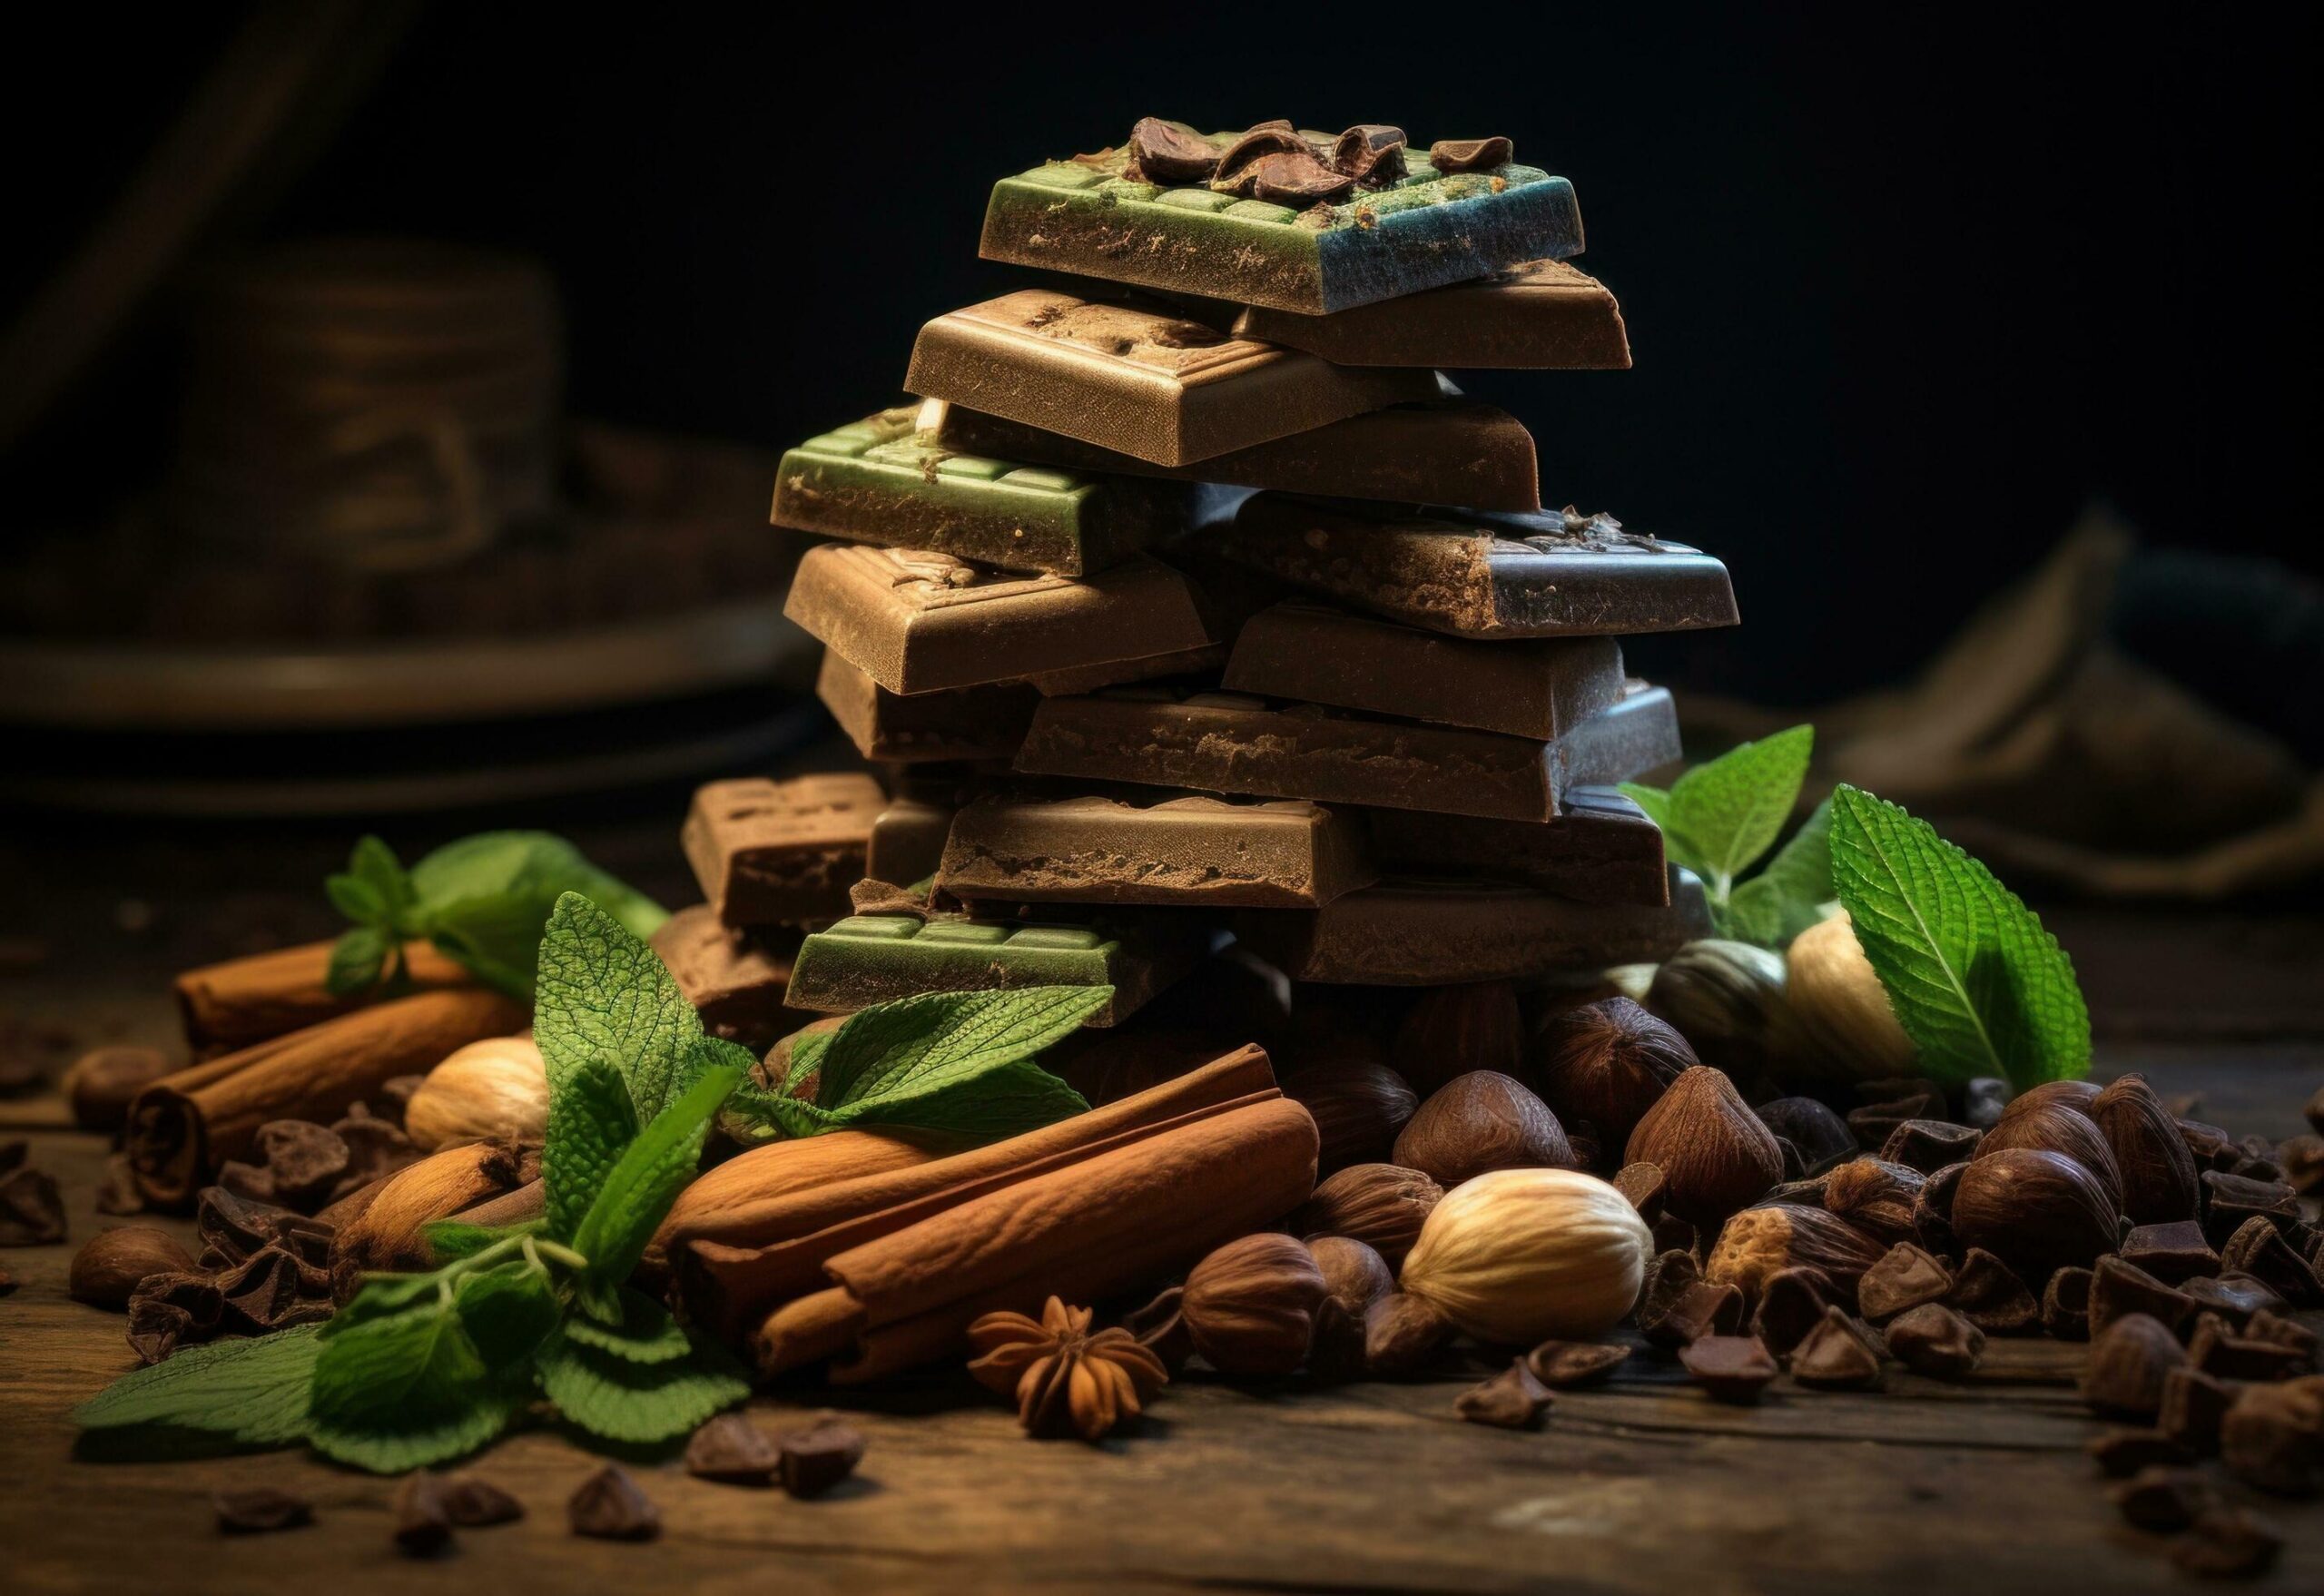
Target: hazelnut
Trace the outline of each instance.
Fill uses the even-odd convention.
[[[76,1124],[83,1129],[99,1131],[117,1130],[125,1121],[132,1099],[147,1086],[176,1068],[160,1049],[125,1045],[99,1047],[83,1055],[66,1070],[62,1086]]]
[[[69,1266],[68,1290],[74,1299],[103,1308],[124,1309],[139,1284],[152,1275],[193,1272],[195,1262],[177,1241],[165,1231],[148,1226],[124,1226],[99,1232],[79,1249]]]
[[[1328,1236],[1313,1238],[1306,1244],[1324,1276],[1327,1293],[1354,1319],[1360,1322],[1373,1302],[1396,1289],[1393,1274],[1377,1251],[1360,1240],[1340,1236]]]
[[[1427,1174],[1448,1187],[1491,1171],[1523,1167],[1571,1167],[1576,1160],[1557,1118],[1541,1100],[1512,1077],[1479,1069],[1456,1078],[1425,1099],[1395,1139],[1393,1162]]]
[[[1552,1168],[1512,1168],[1491,1171],[1453,1188],[1432,1211],[1402,1271],[1402,1287],[1432,1302],[1458,1327],[1481,1340],[1525,1346],[1549,1337],[1584,1338],[1600,1334],[1620,1321],[1638,1297],[1652,1235],[1625,1197],[1610,1185],[1576,1171]]]
[[[1834,1169],[1825,1182],[1823,1207],[1865,1231],[1887,1242],[1915,1240],[1915,1210],[1926,1179],[1916,1170],[1876,1158],[1858,1158]]]
[[[549,1093],[542,1055],[529,1036],[484,1039],[458,1049],[429,1071],[405,1107],[404,1129],[417,1147],[430,1150],[458,1142],[498,1138],[537,1144],[545,1139]]]
[[[1809,1097],[1787,1097],[1760,1104],[1754,1111],[1776,1136],[1797,1148],[1803,1175],[1818,1175],[1859,1151],[1859,1144],[1845,1120],[1827,1104]]]
[[[2130,1073],[2111,1083],[2092,1100],[2088,1111],[2108,1146],[2121,1180],[2122,1213],[2135,1224],[2158,1224],[2191,1218],[2198,1212],[2200,1191],[2193,1158],[2169,1110],[2142,1076]]]
[[[2109,1207],[2120,1212],[2122,1205],[2122,1178],[2104,1135],[2089,1114],[2061,1100],[2049,1100],[2026,1110],[2008,1113],[1983,1137],[1973,1162],[2009,1149],[2033,1149],[2068,1157],[2089,1171],[2105,1193]]]
[[[1423,1095],[1432,1093],[1459,1075],[1476,1070],[1492,1070],[1513,1076],[1520,1072],[1522,1047],[1522,1022],[1514,987],[1505,980],[1433,988],[1423,992],[1406,1015],[1395,1037],[1392,1055],[1400,1075]]]
[[[1702,1060],[1748,1079],[1799,1051],[1798,1032],[1787,1002],[1784,956],[1746,942],[1705,938],[1686,944],[1656,969],[1643,1002],[1649,1010],[1679,1030]]]
[[[1899,1075],[1909,1070],[1916,1055],[1915,1046],[1896,1018],[1887,992],[1858,942],[1847,912],[1843,911],[1798,934],[1785,956],[1787,1001],[1806,1049],[1832,1071],[1855,1076]]]
[[[1423,1172],[1389,1164],[1372,1163],[1349,1166],[1326,1177],[1293,1217],[1292,1230],[1304,1236],[1342,1236],[1368,1244],[1392,1269],[1401,1265],[1428,1213],[1443,1195],[1443,1186]]]
[[[436,1266],[424,1236],[426,1225],[447,1218],[524,1184],[521,1161],[506,1146],[484,1141],[442,1150],[386,1178],[334,1233],[329,1252],[333,1300],[343,1305],[360,1289],[365,1273],[386,1270],[419,1271]]]
[[[1710,1281],[1736,1286],[1748,1299],[1756,1300],[1771,1276],[1782,1269],[1806,1266],[1820,1270],[1844,1293],[1852,1294],[1859,1279],[1887,1250],[1886,1243],[1824,1210],[1786,1205],[1748,1209],[1730,1217],[1721,1230],[1704,1268]]]
[[[2088,1404],[2107,1414],[2151,1419],[2160,1409],[2166,1374],[2187,1361],[2187,1353],[2169,1329],[2158,1320],[2142,1314],[2130,1314],[2115,1321],[2093,1340],[2079,1388]]]
[[[1317,1310],[1328,1293],[1327,1282],[1309,1247],[1291,1236],[1269,1233],[1246,1236],[1216,1249],[1193,1268],[1186,1282],[1180,1307],[1195,1349],[1223,1374],[1267,1377],[1288,1374],[1306,1358]]]
[[[1625,1162],[1650,1162],[1661,1167],[1668,1182],[1664,1203],[1669,1210],[1700,1226],[1710,1227],[1760,1197],[1783,1177],[1783,1157],[1773,1134],[1749,1109],[1725,1074],[1706,1065],[1686,1069],[1638,1123],[1628,1141]]]
[[[2062,1153],[2024,1146],[1983,1153],[1963,1168],[1953,1189],[1948,1223],[1963,1246],[1986,1249],[2023,1276],[2043,1280],[2055,1267],[2090,1266],[2096,1257],[2115,1249],[2119,1227],[2115,1206],[2106,1187],[2084,1164]]]
[[[1402,1077],[1383,1064],[1357,1058],[1305,1067],[1285,1076],[1281,1084],[1284,1094],[1305,1107],[1316,1123],[1319,1140],[1318,1169],[1324,1172],[1385,1158],[1420,1100]]]
[[[1373,1303],[1363,1319],[1365,1370],[1374,1377],[1399,1378],[1420,1373],[1452,1336],[1455,1327],[1440,1309],[1424,1298],[1410,1293],[1392,1292]]]
[[[1567,1124],[1589,1124],[1607,1149],[1625,1145],[1637,1123],[1680,1075],[1699,1062],[1691,1047],[1677,1030],[1627,997],[1615,997],[1549,1015],[1534,1033],[1531,1052],[1533,1074],[1550,1108]]]
[[[2061,1106],[2086,1114],[2101,1089],[2098,1084],[2085,1079],[2061,1079],[2040,1083],[2009,1099],[2000,1111],[1999,1119],[2006,1119],[2017,1115]]]

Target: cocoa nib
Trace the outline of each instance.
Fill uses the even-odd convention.
[[[1126,174],[1133,179],[1170,187],[1206,182],[1220,163],[1219,149],[1184,125],[1148,116],[1136,123],[1128,140],[1130,157]]]
[[[1430,161],[1439,172],[1449,173],[1496,169],[1508,163],[1513,157],[1513,144],[1508,137],[1498,135],[1482,139],[1439,141],[1431,147]]]

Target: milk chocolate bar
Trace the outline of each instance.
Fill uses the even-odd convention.
[[[1632,365],[1624,324],[1615,298],[1601,283],[1561,260],[1541,260],[1522,263],[1487,278],[1324,316],[1299,315],[1261,306],[1246,307],[1231,323],[1234,335],[1273,342],[1350,366],[1453,369],[1628,369]]]
[[[1004,576],[940,553],[832,543],[810,549],[800,562],[785,608],[785,615],[891,693],[907,695],[975,685],[1203,647],[1214,642],[1191,584],[1177,571],[1143,554],[1090,576]]]
[[[721,923],[711,905],[702,904],[677,911],[654,934],[649,941],[710,1033],[761,1051],[808,1021],[808,1016],[785,1007],[784,999],[792,967],[791,952],[750,933],[737,932]]]
[[[836,652],[826,650],[819,671],[816,693],[865,759],[899,764],[1009,759],[1020,743],[1040,695],[1032,686],[994,684],[907,695],[891,693]]]
[[[867,847],[866,877],[908,889],[933,877],[940,862],[956,805],[931,795],[899,792],[875,820]]]
[[[1205,796],[994,794],[981,797],[960,810],[952,823],[936,884],[963,900],[1203,906],[1316,907],[1377,878],[1363,850],[1361,823],[1304,799],[1232,801]]]
[[[1659,960],[1690,940],[1711,933],[1700,883],[1690,872],[1674,869],[1667,906],[1589,903],[1523,885],[1476,881],[1394,880],[1353,892],[1313,911],[1243,911],[1234,921],[1238,941],[1295,980],[1339,984],[1430,986],[1538,978],[1563,971]]]
[[[1085,1024],[1102,1028],[1118,1023],[1208,951],[1207,928],[1188,917],[1120,927],[1066,922],[1042,923],[955,915],[869,914],[850,917],[805,938],[795,959],[788,1000],[793,1007],[840,1014],[882,1002],[934,991],[1010,990],[1040,985],[1111,985],[1114,996]]]
[[[786,527],[891,546],[934,550],[1012,570],[1079,575],[1103,568],[1186,527],[1187,491],[1149,480],[1106,478],[1051,465],[1031,465],[917,436],[917,408],[894,408],[808,439],[782,457],[771,519]]]
[[[1517,164],[1506,138],[1374,149],[1361,174],[1334,165],[1342,149],[1374,143],[1364,127],[1340,135],[1293,131],[1286,123],[1206,135],[1184,125],[1147,119],[1124,147],[1045,163],[994,185],[979,250],[984,258],[1316,316],[1484,276],[1524,261],[1581,253],[1583,230],[1571,183],[1532,166]],[[1162,126],[1177,152],[1157,162],[1137,147],[1140,132]]]
[[[924,326],[915,341],[905,386],[917,396],[940,399],[1166,466],[1183,466],[1391,405],[1438,397],[1441,384],[1430,371],[1338,368],[1310,355],[1225,336],[1209,326],[1165,310],[1084,300],[1059,291],[1024,290],[940,317]]]
[[[1292,600],[1264,609],[1246,623],[1238,635],[1221,684],[1226,690],[1320,704],[1544,740],[1554,739],[1623,698],[1624,678],[1620,645],[1611,638],[1593,636],[1487,643],[1446,636],[1305,600]]]
[[[714,914],[730,928],[809,924],[845,915],[850,906],[849,890],[863,874],[866,844],[872,820],[886,802],[876,782],[863,773],[825,773],[777,782],[759,777],[711,782],[697,790],[680,837],[684,852]]]
[[[1662,832],[1636,805],[1614,788],[1577,785],[1564,791],[1556,821],[1531,823],[1380,809],[1364,810],[1374,853],[1385,865],[1409,873],[1475,875],[1524,882],[1564,897],[1590,902],[1659,905],[1669,901]]]
[[[1045,698],[1015,759],[1021,773],[1244,794],[1539,822],[1557,817],[1561,794],[1570,784],[1610,784],[1671,762],[1680,754],[1676,718],[1668,691],[1641,685],[1620,703],[1550,742],[1468,729],[1369,718],[1323,706],[1285,704],[1243,695],[1134,685],[1077,698]]]
[[[1532,516],[1412,510],[1262,493],[1244,502],[1234,528],[1209,540],[1218,551],[1293,584],[1384,616],[1452,635],[1493,639],[1679,631],[1733,625],[1738,618],[1727,570],[1720,562],[1689,547],[1628,532],[1610,516],[1567,512]]]
[[[1207,483],[1410,504],[1455,504],[1482,509],[1529,511],[1541,508],[1535,440],[1514,417],[1494,406],[1455,396],[1387,407],[1182,467],[1163,467],[1118,451],[939,400],[929,400],[921,412],[921,430],[945,446],[976,454],[1041,461],[1084,471],[1198,478]]]

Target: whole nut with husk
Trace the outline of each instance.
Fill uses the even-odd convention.
[[[1979,1143],[1974,1161],[2012,1149],[2034,1149],[2064,1156],[2083,1167],[2103,1189],[2111,1207],[2120,1210],[2122,1199],[2122,1179],[2104,1135],[2089,1114],[2064,1101],[2053,1099],[2040,1102],[2029,1109],[2006,1111]]]
[[[1651,1232],[1622,1194],[1602,1180],[1569,1169],[1516,1168],[1493,1171],[1455,1187],[1433,1210],[1402,1270],[1402,1289],[1434,1304],[1457,1327],[1484,1341],[1526,1347],[1546,1338],[1582,1339],[1600,1335],[1619,1322],[1636,1300],[1652,1245]]]
[[[1825,1172],[1859,1152],[1859,1143],[1843,1118],[1828,1105],[1811,1097],[1787,1097],[1758,1104],[1754,1110],[1776,1136],[1791,1143],[1799,1154],[1803,1174],[1810,1177]]]
[[[1512,983],[1493,980],[1425,990],[1407,1012],[1397,1031],[1391,1053],[1397,1073],[1424,1097],[1462,1074],[1476,1070],[1491,1070],[1515,1077],[1522,1067],[1523,1029],[1519,1003]]]
[[[1311,1238],[1306,1245],[1324,1279],[1327,1293],[1359,1325],[1373,1303],[1395,1290],[1395,1276],[1378,1252],[1361,1241],[1339,1235]]]
[[[130,1103],[141,1090],[176,1068],[167,1056],[156,1049],[127,1045],[112,1045],[96,1048],[77,1059],[64,1076],[63,1089],[76,1124],[84,1130],[116,1131],[126,1120]]]
[[[1988,1250],[2029,1282],[2043,1281],[2057,1267],[2085,1266],[2117,1246],[2119,1221],[2112,1197],[2102,1181],[2080,1162],[2061,1153],[2024,1146],[1984,1153],[1963,1167],[1953,1185],[1947,1222],[1963,1246]]]
[[[1531,1039],[1529,1061],[1544,1099],[1564,1124],[1588,1124],[1608,1150],[1625,1145],[1637,1124],[1685,1070],[1699,1063],[1693,1049],[1677,1030],[1627,997],[1615,997],[1547,1015]]]
[[[1284,1095],[1305,1107],[1316,1124],[1319,1142],[1318,1170],[1324,1174],[1354,1164],[1378,1161],[1386,1157],[1420,1102],[1417,1095],[1400,1075],[1381,1063],[1351,1058],[1302,1068],[1285,1076],[1280,1083]]]
[[[1444,1194],[1443,1185],[1425,1173],[1394,1165],[1375,1163],[1350,1166],[1326,1177],[1292,1218],[1292,1230],[1302,1236],[1339,1236],[1364,1242],[1373,1248],[1392,1269],[1401,1266],[1429,1213]]]
[[[1796,1058],[1801,1051],[1797,1026],[1789,1010],[1784,957],[1749,943],[1722,939],[1703,939],[1687,943],[1656,968],[1643,1006],[1678,1030],[1702,1060],[1748,1080],[1782,1061]]]
[[[1180,1303],[1185,1325],[1196,1350],[1223,1374],[1265,1378],[1290,1374],[1306,1358],[1317,1312],[1328,1293],[1327,1280],[1306,1245],[1289,1236],[1259,1233],[1225,1245],[1206,1256],[1187,1276]]]
[[[1756,1303],[1769,1278],[1782,1269],[1805,1267],[1820,1270],[1843,1292],[1852,1296],[1858,1281],[1886,1253],[1889,1244],[1823,1210],[1793,1205],[1771,1205],[1738,1212],[1722,1227],[1703,1269],[1708,1280],[1737,1286],[1749,1301]]]
[[[162,1229],[147,1226],[123,1226],[100,1232],[79,1249],[70,1265],[68,1292],[76,1300],[102,1308],[124,1309],[140,1283],[151,1276],[193,1272],[196,1264],[176,1239]]]
[[[1773,1134],[1745,1103],[1724,1072],[1706,1065],[1687,1069],[1638,1123],[1628,1140],[1623,1162],[1656,1164],[1666,1176],[1665,1206],[1669,1211],[1703,1227],[1712,1227],[1762,1197],[1784,1177],[1783,1156]]]
[[[1448,1188],[1492,1170],[1523,1167],[1571,1167],[1578,1162],[1556,1118],[1543,1102],[1518,1081],[1492,1070],[1475,1070],[1456,1078],[1428,1097],[1397,1137],[1393,1156],[1396,1164],[1425,1173]]]
[[[529,1036],[485,1039],[457,1049],[429,1071],[405,1108],[405,1131],[418,1147],[430,1150],[458,1142],[498,1139],[537,1144],[545,1139],[549,1094],[545,1066],[539,1049]]]
[[[1892,1243],[1916,1239],[1915,1211],[1927,1177],[1907,1167],[1871,1158],[1859,1158],[1838,1167],[1830,1173],[1824,1187],[1824,1207],[1866,1233]]]
[[[1909,1074],[1917,1051],[1896,1017],[1888,994],[1857,941],[1847,911],[1842,911],[1799,933],[1785,954],[1787,1002],[1803,1048],[1824,1073],[1865,1079]]]
[[[2089,1105],[2089,1114],[2107,1144],[2121,1180],[2122,1213],[2135,1224],[2161,1224],[2191,1218],[2197,1215],[2201,1191],[2193,1158],[2173,1117],[2142,1076],[2133,1073],[2122,1076],[2102,1089]]]

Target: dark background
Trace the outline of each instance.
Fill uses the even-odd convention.
[[[322,158],[211,241],[345,232],[414,232],[511,247],[547,258],[564,285],[576,410],[777,447],[892,399],[919,323],[1023,279],[974,255],[989,182],[1046,157],[1117,143],[1141,113],[1227,127],[1282,114],[1305,126],[1394,120],[1420,138],[1510,133],[1521,158],[1574,180],[1591,241],[1582,262],[1621,297],[1638,363],[1631,373],[1478,374],[1470,389],[1516,409],[1540,438],[1546,494],[1716,551],[1735,569],[1746,627],[1686,640],[1649,662],[1682,682],[1802,704],[1910,671],[1982,597],[2035,562],[2088,502],[2106,500],[2157,544],[2270,555],[2315,569],[2304,386],[2316,357],[2312,301],[2292,235],[2312,206],[2307,44],[2290,9],[2114,5],[2098,21],[2045,8],[1700,7],[1116,7],[1012,22],[982,8],[816,7],[812,19],[505,5],[429,8]],[[9,50],[10,230],[0,291],[17,301],[99,210],[234,24],[218,15],[53,17]],[[5,472],[17,517],[69,518],[91,483],[129,480],[159,449],[166,418],[165,303]]]

